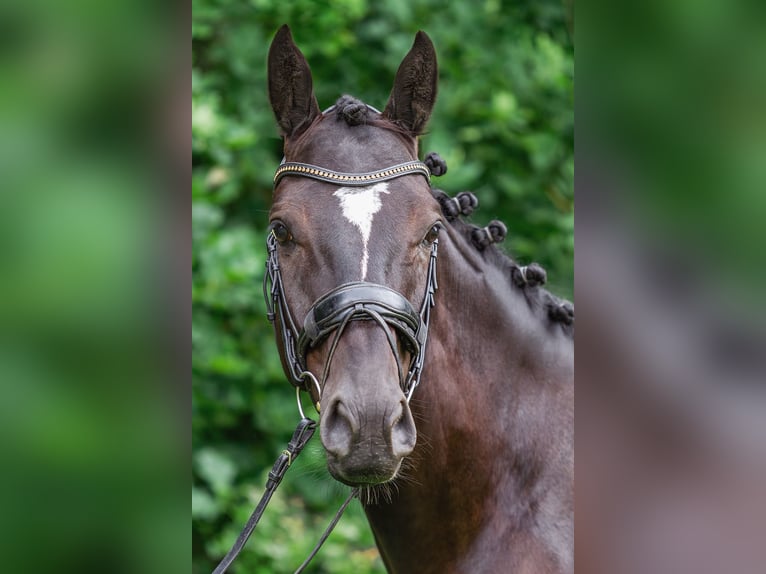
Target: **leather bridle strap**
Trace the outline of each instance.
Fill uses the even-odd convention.
[[[311,419],[304,417],[297,426],[287,448],[278,457],[269,473],[265,492],[231,548],[217,566],[212,574],[224,574],[229,567],[241,552],[257,525],[276,489],[281,482],[287,470],[302,451],[315,432],[316,422]],[[318,552],[337,524],[353,498],[358,495],[358,489],[354,488],[340,507],[309,555],[293,574],[301,574]]]
[[[276,172],[274,178],[275,187],[283,177],[290,175],[313,179],[329,183],[355,187],[367,186],[376,183],[389,180],[407,175],[416,174],[423,175],[430,186],[430,170],[426,164],[417,160],[402,163],[371,172],[353,173],[339,172],[310,164],[295,162],[282,162]]]
[[[223,574],[239,554],[254,530],[274,492],[283,479],[285,473],[292,463],[299,455],[312,436],[316,428],[316,422],[304,417],[299,423],[287,447],[278,457],[269,473],[264,494],[232,547],[214,570],[212,574]]]
[[[301,574],[315,556],[319,551],[342,516],[352,499],[358,495],[358,489],[354,488],[340,507],[311,552],[300,566],[295,570],[294,574]]]

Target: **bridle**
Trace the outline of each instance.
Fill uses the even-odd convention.
[[[294,385],[301,419],[286,450],[281,453],[269,474],[265,492],[233,546],[219,564],[213,574],[223,574],[242,549],[255,528],[268,502],[294,459],[298,456],[313,434],[317,423],[305,416],[300,399],[300,391],[316,392],[315,409],[320,412],[322,387],[317,378],[307,367],[306,354],[334,334],[321,377],[322,385],[326,381],[336,348],[345,329],[353,321],[373,321],[382,328],[397,364],[400,386],[408,403],[420,382],[425,356],[430,320],[437,285],[436,268],[438,238],[432,242],[427,274],[425,292],[419,311],[399,292],[384,285],[362,281],[343,284],[326,292],[311,305],[299,329],[286,301],[278,254],[278,241],[272,228],[267,237],[268,254],[263,284],[268,318],[281,338],[284,363],[288,380]],[[405,162],[376,171],[363,173],[343,173],[313,165],[296,162],[287,162],[283,159],[274,176],[274,188],[284,176],[297,176],[347,186],[365,186],[408,175],[418,174],[424,176],[430,185],[430,170],[425,163],[418,161]],[[311,553],[295,572],[300,573],[317,553],[357,491],[353,489]],[[405,374],[393,329],[411,356]]]
[[[384,285],[362,281],[343,284],[323,294],[312,304],[299,328],[286,302],[278,255],[278,242],[272,230],[267,237],[268,256],[263,286],[269,320],[274,324],[282,340],[282,348],[288,379],[296,387],[299,409],[303,415],[299,394],[301,390],[311,393],[316,390],[315,406],[318,412],[321,408],[320,399],[322,386],[328,376],[333,355],[344,330],[351,321],[372,320],[382,328],[397,363],[400,385],[408,402],[419,383],[424,361],[431,312],[437,287],[436,268],[438,239],[433,242],[428,267],[425,293],[418,313],[404,295]],[[423,175],[430,184],[430,172],[426,164],[418,161],[406,162],[376,171],[359,174],[338,172],[309,164],[294,162],[287,163],[283,160],[274,177],[275,187],[282,178],[289,175],[359,187],[413,174]],[[321,378],[322,384],[306,365],[306,354],[330,336],[335,332]],[[395,339],[388,327],[392,327],[410,353],[411,359],[405,374]]]

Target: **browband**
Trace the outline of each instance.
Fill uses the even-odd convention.
[[[280,165],[274,176],[274,186],[276,186],[283,176],[292,175],[310,178],[330,183],[341,184],[345,186],[364,186],[412,174],[422,174],[430,185],[430,171],[426,164],[420,161],[410,161],[372,172],[360,173],[346,173],[334,171],[314,165],[294,162],[285,162]]]

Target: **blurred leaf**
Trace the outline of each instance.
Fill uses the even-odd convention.
[[[215,498],[208,493],[201,489],[194,487],[192,489],[192,519],[199,519],[210,520],[216,518],[219,512],[218,505]]]
[[[198,473],[210,486],[213,492],[217,496],[221,496],[227,494],[231,487],[236,473],[236,468],[232,461],[220,452],[210,448],[205,448],[195,453],[194,458],[195,467]]]

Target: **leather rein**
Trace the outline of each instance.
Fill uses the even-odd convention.
[[[301,403],[300,392],[316,393],[315,408],[320,413],[322,387],[317,378],[307,367],[306,359],[307,353],[332,335],[333,339],[321,379],[324,384],[341,335],[351,321],[371,320],[382,328],[396,361],[401,388],[408,402],[419,383],[424,362],[431,312],[437,287],[436,268],[438,238],[431,246],[425,293],[418,312],[404,295],[384,285],[362,281],[343,284],[325,293],[313,303],[299,329],[286,302],[278,255],[278,242],[272,230],[267,237],[268,255],[263,285],[268,318],[281,337],[283,357],[288,379],[296,389],[296,398],[301,419],[286,450],[282,451],[269,474],[265,492],[233,546],[212,573],[223,574],[241,551],[255,528],[269,501],[287,470],[313,435],[317,423],[305,415]],[[408,175],[418,174],[424,176],[430,185],[430,170],[424,162],[410,161],[372,172],[360,173],[343,173],[312,165],[283,160],[274,176],[274,188],[284,176],[298,176],[346,186],[364,186]],[[317,553],[350,502],[359,492],[354,488],[338,511],[311,553],[294,574],[299,574]],[[405,373],[394,335],[388,327],[392,327],[410,354],[410,361]]]

